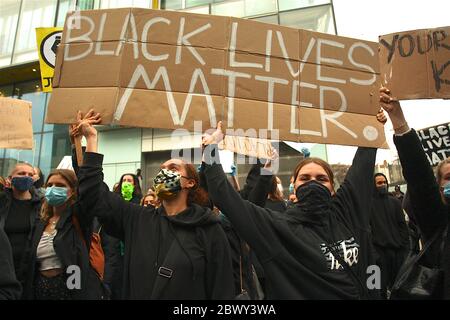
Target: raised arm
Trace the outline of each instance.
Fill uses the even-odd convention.
[[[335,201],[341,208],[340,212],[344,214],[343,218],[349,221],[353,226],[368,230],[369,228],[370,213],[373,187],[373,174],[377,149],[373,148],[359,147],[353,159],[352,164],[347,173],[343,183],[337,192]]]
[[[421,231],[427,238],[432,237],[437,230],[447,223],[448,218],[442,208],[443,204],[440,196],[439,187],[416,132],[409,128],[398,100],[391,97],[390,92],[386,87],[380,90],[380,101],[382,106],[388,113],[394,129],[394,140],[402,167],[403,173],[408,185],[408,190],[411,207],[413,211],[414,216]]]
[[[108,234],[122,240],[124,240],[125,230],[130,224],[133,217],[142,210],[142,207],[131,204],[125,201],[119,196],[109,191],[108,187],[103,181],[103,174],[102,167],[103,155],[97,153],[97,131],[88,121],[80,120],[78,126],[79,132],[86,138],[87,144],[82,166],[79,169],[78,177],[79,181],[79,201],[83,209],[83,213],[93,216],[97,216],[100,222]]]
[[[257,206],[243,199],[230,184],[219,162],[218,155],[218,147],[216,143],[220,141],[213,134],[213,138],[204,139],[204,149],[205,175],[207,182],[210,197],[214,203],[228,218],[241,237],[249,244],[262,260],[267,260],[271,258],[281,250],[278,239],[274,231],[273,225],[276,213],[271,211]],[[221,124],[219,121],[219,126],[217,131],[221,131]]]

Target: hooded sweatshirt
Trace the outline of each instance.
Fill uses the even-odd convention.
[[[402,250],[407,251],[409,247],[409,231],[404,216],[401,203],[397,198],[389,194],[381,194],[376,190],[374,191],[371,215],[371,226],[373,239],[373,243],[377,246],[398,250]]]
[[[167,216],[163,208],[145,207],[138,206],[125,201],[119,196],[109,191],[103,180],[102,165],[103,155],[86,152],[84,162],[79,172],[79,181],[80,201],[90,208],[86,214],[97,215],[107,233],[123,241],[125,245],[123,287],[123,298],[128,299],[230,299],[234,297],[234,288],[229,243],[217,217],[210,210],[194,204],[175,216]]]
[[[19,299],[21,295],[21,286],[15,275],[12,255],[12,251],[10,246],[9,241],[4,231],[0,227],[0,300],[12,300]]]
[[[367,267],[375,263],[370,238],[369,221],[370,205],[372,193],[372,173],[377,149],[359,148],[344,182],[334,197],[327,202],[321,202],[321,196],[325,191],[311,194],[308,202],[281,213],[262,208],[242,199],[228,182],[220,164],[207,165],[205,171],[210,195],[216,205],[228,218],[240,235],[255,252],[264,269],[266,278],[266,291],[268,299],[348,299],[369,298],[364,288],[367,278]],[[341,255],[356,276],[357,280],[339,263],[330,250],[330,248]],[[211,149],[205,148],[207,164]],[[379,292],[371,291],[369,295],[375,297]]]
[[[415,218],[424,241],[426,241],[433,237],[437,232],[444,234],[429,249],[426,255],[428,255],[426,260],[432,262],[430,268],[440,264],[444,272],[443,288],[442,299],[450,299],[450,230],[445,236],[443,230],[450,225],[450,205],[446,204],[442,201],[440,191],[432,169],[415,130],[411,129],[411,131],[400,136],[394,135],[394,140],[402,167],[404,177],[407,182],[411,212]]]

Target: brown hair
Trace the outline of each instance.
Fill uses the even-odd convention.
[[[436,177],[438,185],[440,186],[441,182],[443,178],[442,173],[441,171],[445,164],[450,164],[450,157],[449,157],[439,163],[436,169]]]
[[[187,175],[190,179],[194,180],[195,183],[194,187],[190,189],[188,194],[187,205],[189,206],[193,203],[197,204],[204,207],[211,207],[211,203],[209,199],[208,193],[200,186],[200,178],[198,173],[195,167],[192,164],[186,163],[184,165]]]
[[[282,201],[284,200],[281,192],[278,188],[277,180],[277,176],[273,175],[275,176],[272,176],[270,188],[268,193],[269,197],[271,200]]]
[[[48,182],[51,177],[57,175],[61,176],[69,185],[72,190],[72,197],[68,200],[71,206],[76,200],[77,196],[77,190],[78,182],[77,178],[75,174],[72,170],[62,169],[56,169],[50,173],[46,180],[45,187],[47,187]],[[53,215],[53,206],[48,205],[47,201],[43,201],[40,216],[41,220],[47,222]]]
[[[6,180],[2,177],[0,175],[0,184],[4,186],[5,188],[6,184]]]
[[[306,158],[301,161],[296,167],[294,171],[293,178],[294,176],[294,184],[296,180],[301,169],[301,168],[308,164],[313,163],[314,163],[322,167],[328,176],[333,187],[334,189],[334,174],[329,164],[325,161],[319,158],[311,157],[310,158]]]

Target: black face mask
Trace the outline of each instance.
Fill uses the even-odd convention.
[[[387,195],[388,193],[388,188],[387,186],[383,186],[381,187],[377,187],[377,191],[379,195]]]
[[[298,200],[299,204],[306,206],[306,207],[311,206],[315,206],[323,204],[328,204],[331,199],[331,193],[327,187],[320,183],[314,180],[312,180],[298,187],[296,191],[296,196]]]

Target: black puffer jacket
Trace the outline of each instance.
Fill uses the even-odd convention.
[[[13,263],[12,253],[9,241],[4,231],[0,227],[0,300],[12,300],[19,299],[21,295],[21,286],[15,275]]]

